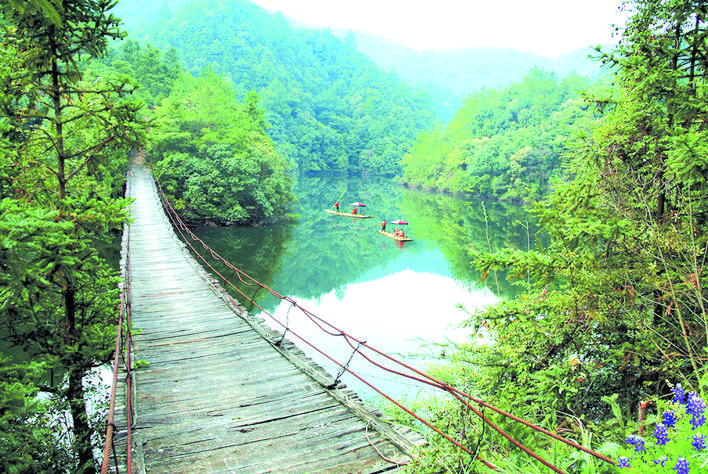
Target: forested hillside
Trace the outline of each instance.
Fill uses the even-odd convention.
[[[238,98],[244,97],[249,90],[257,92],[278,151],[302,173],[320,172],[398,174],[400,157],[408,150],[418,134],[431,128],[434,121],[434,110],[430,93],[412,88],[394,74],[384,72],[357,49],[352,35],[341,40],[326,30],[296,29],[281,15],[273,14],[245,0],[192,0],[169,16],[163,11],[158,21],[131,33],[133,38],[160,48],[171,46],[177,49],[189,72],[197,76],[207,67],[230,78]]]
[[[531,195],[542,196],[548,191],[551,177],[561,175],[561,158],[571,140],[583,130],[588,130],[595,115],[581,98],[581,92],[592,83],[587,79],[572,75],[560,80],[555,74],[535,68],[519,82],[503,89],[484,89],[469,96],[448,125],[422,134],[412,149],[402,160],[404,168],[403,181],[413,186],[434,189],[456,194],[491,197],[507,200],[521,200]]]
[[[147,104],[152,122],[150,145],[147,150],[157,176],[173,205],[188,220],[254,225],[276,220],[283,215],[291,199],[292,179],[287,161],[275,151],[272,138],[267,133],[268,125],[257,94],[249,91],[242,101],[237,100],[232,83],[226,77],[216,74],[210,66],[195,77],[184,70],[175,48],[168,48],[163,52],[154,47],[127,40],[104,57],[88,63],[87,71],[93,75],[106,77],[125,75],[132,78],[141,77],[142,86],[131,94]]]

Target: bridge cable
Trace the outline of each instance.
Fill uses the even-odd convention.
[[[346,370],[350,374],[413,417],[470,455],[474,454],[470,450],[432,424],[415,413],[371,384],[349,369]],[[232,283],[226,279],[188,242],[184,233],[189,234],[191,238],[200,242],[206,247],[202,240],[194,235],[175,213],[168,213],[170,220],[175,223],[175,227],[186,243],[201,260],[216,274],[243,297],[248,297]],[[339,367],[343,367],[342,364],[298,334],[290,329],[291,333],[314,350],[330,360]],[[282,300],[287,298],[274,291],[266,285],[261,284],[251,277],[239,270],[239,274],[244,276],[256,284],[260,284],[274,296]],[[344,336],[351,347],[350,336],[342,331],[332,332],[326,330],[314,320],[313,321],[320,329],[329,335],[336,336]],[[281,322],[266,310],[254,302],[255,306],[279,325],[285,327]],[[478,455],[478,460],[492,469],[497,468]],[[310,315],[314,315],[297,304],[300,310]],[[332,326],[327,322],[317,318],[328,326]],[[166,208],[175,211],[169,204]],[[216,255],[214,251],[210,251],[211,255]],[[166,200],[163,193],[162,199]],[[410,375],[401,374],[407,377]],[[425,383],[430,383],[422,380]]]
[[[101,468],[101,474],[107,474],[110,469],[110,455],[112,451],[115,473],[120,474],[118,459],[114,439],[116,429],[115,418],[115,406],[117,395],[117,386],[119,367],[119,361],[123,362],[127,374],[131,374],[131,368],[130,353],[132,349],[132,341],[130,329],[131,322],[130,283],[130,237],[129,224],[124,221],[123,228],[125,245],[122,253],[125,260],[122,265],[123,269],[116,337],[116,344],[113,361],[112,385],[109,400],[109,407]],[[126,382],[126,435],[127,439],[126,462],[126,470],[128,474],[132,473],[131,439],[133,419],[130,400],[131,394],[130,385]],[[131,194],[130,180],[131,170],[128,174],[126,196]]]
[[[273,344],[280,347],[281,345],[284,340],[289,329],[289,323],[290,311],[293,307],[297,306],[296,305],[295,301],[291,301],[291,305],[288,309],[286,315],[286,325],[285,330],[284,330],[280,339]]]
[[[358,343],[360,344],[354,349],[345,365],[341,367],[334,381],[326,388],[330,389],[335,388],[339,383],[341,377],[345,372],[349,370],[349,366],[354,356],[362,345],[366,344],[366,341]]]

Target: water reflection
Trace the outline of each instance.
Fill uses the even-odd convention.
[[[298,304],[348,334],[387,354],[393,355],[411,365],[424,369],[429,360],[438,360],[442,347],[423,349],[429,341],[443,342],[468,342],[469,331],[458,326],[467,315],[459,306],[466,308],[480,308],[496,302],[499,298],[486,288],[475,289],[464,283],[447,276],[409,269],[388,272],[379,278],[366,279],[384,271],[371,273],[360,281],[345,285],[341,292],[333,290],[314,299],[296,299]],[[262,316],[272,328],[281,331],[283,326],[289,327],[288,337],[335,377],[341,368],[291,334],[294,333],[316,343],[317,347],[345,366],[352,357],[349,367],[389,395],[397,396],[419,390],[423,385],[394,375],[379,369],[369,363],[349,346],[340,335],[329,335],[303,313],[293,309],[289,301],[282,301],[272,316],[282,324],[278,324],[266,316]],[[361,394],[370,394],[372,390],[355,378],[345,375],[341,378]],[[393,365],[387,360],[386,366]]]
[[[352,178],[300,178],[296,190],[299,200],[292,206],[297,222],[258,228],[218,228],[204,227],[197,229],[198,234],[227,259],[263,283],[306,298],[316,297],[358,280],[361,275],[388,265],[403,255],[414,265],[420,264],[419,254],[433,248],[443,253],[444,262],[430,258],[426,264],[436,265],[434,269],[415,268],[419,270],[449,276],[473,286],[481,277],[471,264],[473,252],[514,248],[527,248],[534,240],[533,229],[527,230],[527,218],[522,208],[493,203],[467,202],[447,196],[411,191],[383,178],[356,179]],[[344,190],[344,200],[367,202],[367,212],[374,215],[374,219],[355,219],[327,214],[322,211],[329,208]],[[403,218],[409,222],[406,230],[415,240],[398,247],[395,241],[379,234],[380,218],[389,220]],[[512,295],[516,289],[500,278],[499,287],[490,279],[483,283],[500,295]]]
[[[493,276],[480,285],[480,276],[471,266],[473,252],[512,248],[527,248],[534,239],[523,210],[495,203],[466,202],[448,196],[427,194],[406,189],[388,180],[377,178],[300,178],[295,191],[300,199],[292,207],[297,221],[263,228],[198,228],[197,232],[209,246],[246,273],[347,332],[387,352],[409,355],[420,351],[424,341],[463,340],[468,334],[458,326],[467,316],[458,304],[473,312],[515,291],[502,276],[496,282]],[[291,305],[268,294],[242,285],[240,290],[249,296],[254,295],[259,306],[294,325],[305,335],[346,361],[353,350],[335,337],[331,343],[287,311]],[[382,218],[407,220],[406,233],[415,240],[401,245],[377,232]],[[339,197],[342,203],[362,201],[373,219],[357,219],[325,213]]]

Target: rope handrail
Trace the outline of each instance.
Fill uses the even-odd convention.
[[[110,454],[113,449],[113,437],[115,430],[115,424],[114,420],[115,412],[115,404],[117,392],[117,388],[119,360],[121,345],[121,338],[124,312],[125,294],[125,288],[121,293],[121,299],[116,341],[116,346],[114,355],[112,384],[109,402],[109,407],[106,432],[101,471],[102,474],[107,474],[109,470],[109,466]]]
[[[175,211],[165,197],[158,180],[157,185],[160,194],[160,198],[167,211],[168,217],[173,224],[183,240],[209,269],[243,297],[248,299],[248,296],[239,289],[210,264],[189,242],[184,234],[185,231],[193,240],[199,241],[212,257],[226,264],[227,262],[195,235],[177,215]],[[376,387],[331,356],[291,329],[288,331],[311,348],[347,372],[416,419],[454,444],[459,448],[469,454],[474,455],[471,450],[445,433],[428,421],[424,419]],[[237,274],[246,276],[251,281],[250,285],[259,285],[281,300],[287,300],[302,311],[307,311],[288,297],[283,296],[238,269],[228,264],[229,268],[235,269]],[[287,327],[264,308],[249,299],[251,303],[282,327]],[[329,332],[318,325],[326,334],[333,336],[343,336],[347,340],[352,337],[343,332],[335,333]],[[493,469],[497,467],[477,455],[478,460]],[[269,341],[275,346],[278,341]],[[230,299],[229,294],[224,295]]]
[[[124,258],[122,276],[122,286],[120,296],[120,303],[117,327],[116,344],[113,361],[113,368],[111,392],[109,400],[109,407],[101,468],[101,474],[107,474],[111,466],[111,450],[113,454],[113,464],[117,473],[119,473],[118,457],[115,450],[114,439],[116,429],[115,420],[115,407],[117,395],[117,385],[120,368],[120,362],[122,358],[126,372],[126,419],[127,435],[126,470],[128,474],[132,473],[131,440],[132,425],[131,390],[129,380],[131,376],[132,367],[130,359],[132,340],[130,326],[130,258],[129,254],[130,246],[130,240],[129,223],[125,222],[123,227],[124,237]],[[130,178],[127,182],[126,195],[130,195]]]
[[[348,365],[356,353],[371,364],[387,372],[422,383],[450,394],[467,408],[478,416],[482,422],[492,428],[513,444],[555,472],[562,473],[560,469],[533,452],[516,440],[473,407],[470,402],[475,403],[576,449],[581,450],[603,461],[614,464],[610,458],[534,424],[513,415],[431,376],[373,347],[340,329],[301,306],[289,297],[280,294],[268,286],[259,282],[223,258],[192,232],[182,220],[167,198],[158,179],[153,174],[159,196],[168,217],[184,242],[205,265],[227,285],[257,308],[284,331],[279,341],[269,341],[275,345],[279,344],[288,332],[321,355],[340,367],[341,372],[348,373],[437,433],[490,468],[497,469],[461,443],[439,429],[373,385],[353,371]],[[249,286],[257,286],[264,289],[277,299],[289,302],[291,307],[296,307],[316,326],[323,332],[330,336],[342,337],[353,351],[349,360],[344,364],[316,346],[259,305],[222,274],[191,244],[190,240],[199,243],[213,259],[219,261],[236,275],[240,283]],[[408,373],[385,366],[365,354],[365,349],[413,373]],[[239,306],[228,293],[224,292],[226,297]]]

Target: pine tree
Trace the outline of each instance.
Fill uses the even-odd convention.
[[[118,302],[116,273],[99,254],[97,245],[107,242],[126,216],[126,201],[120,198],[117,156],[127,161],[127,150],[142,143],[144,126],[139,117],[140,104],[126,100],[134,86],[119,78],[87,77],[82,73],[81,62],[105,54],[108,41],[124,37],[118,29],[119,20],[108,12],[116,2],[101,0],[64,0],[53,3],[57,17],[47,8],[4,8],[3,63],[9,64],[0,77],[2,114],[2,198],[0,205],[0,259],[2,263],[0,320],[7,338],[56,373],[65,375],[65,382],[43,387],[63,402],[71,415],[74,458],[73,472],[95,472],[91,443],[92,429],[87,411],[87,394],[82,382],[89,371],[109,361]]]

